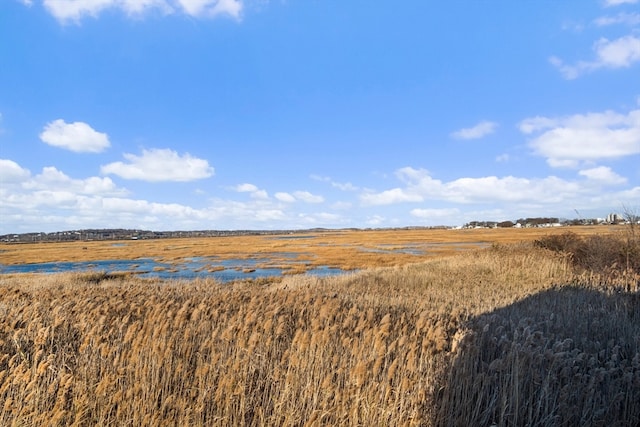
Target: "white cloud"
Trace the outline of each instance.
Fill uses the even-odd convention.
[[[608,167],[600,166],[601,167],[596,167],[579,171],[579,175],[583,176],[589,179],[602,182],[604,184],[614,185],[619,184],[623,184],[627,182],[627,179],[617,174]]]
[[[91,177],[84,179],[73,179],[68,176],[54,167],[44,167],[42,172],[23,184],[24,188],[30,190],[59,191],[63,191],[75,194],[100,195],[119,195],[126,194],[127,191],[116,187],[115,183],[108,177]]]
[[[11,160],[5,159],[0,159],[0,183],[5,184],[15,183],[19,183],[24,181],[30,177],[30,171],[21,167],[20,165],[15,162]]]
[[[180,4],[186,13],[193,16],[214,16],[222,14],[227,14],[235,18],[239,18],[242,10],[242,2],[239,0],[177,0],[177,3]]]
[[[101,174],[113,174],[126,179],[134,179],[152,182],[171,181],[186,182],[211,177],[214,173],[214,168],[210,166],[207,160],[196,158],[187,153],[180,155],[171,149],[144,149],[141,156],[126,153],[122,156],[129,162],[114,162],[101,167]]]
[[[632,110],[627,115],[608,111],[601,113],[576,114],[571,116],[555,118],[540,117],[528,118],[521,122],[519,126],[521,131],[526,134],[535,134],[529,145],[535,153],[547,158],[547,162],[553,167],[564,166],[578,166],[580,161],[593,161],[601,159],[616,158],[633,155],[640,153],[640,110]]]
[[[240,184],[235,187],[235,191],[240,192],[247,193],[251,193],[251,197],[257,199],[269,199],[268,193],[264,190],[259,189],[258,187],[252,184],[248,183],[243,183],[245,184]]]
[[[198,208],[176,203],[157,203],[153,201],[127,197],[129,193],[124,189],[118,188],[109,177],[91,177],[84,179],[71,178],[55,167],[45,167],[40,174],[32,176],[30,172],[12,160],[2,159],[0,163],[0,208],[0,232],[49,231],[83,228],[103,228],[114,227],[164,230],[169,229],[238,228],[292,227],[294,217],[276,205],[264,200],[241,202],[220,199],[212,200],[209,206]],[[330,225],[332,217],[318,213],[314,217],[317,224]]]
[[[372,192],[367,192],[361,195],[361,200],[364,205],[387,205],[408,202],[422,202],[425,198],[419,194],[415,194],[402,188],[393,188],[395,189],[386,190],[378,193]]]
[[[536,201],[544,206],[568,200],[574,200],[592,193],[604,185],[617,184],[615,174],[607,174],[604,170],[588,172],[592,179],[585,181],[571,181],[552,176],[544,178],[526,178],[510,176],[503,177],[489,176],[473,178],[465,177],[446,182],[432,178],[427,170],[405,167],[396,172],[400,180],[405,182],[405,186],[379,192],[365,192],[359,197],[364,206],[372,206],[389,205],[401,203],[420,203],[436,200],[462,204],[479,203],[498,203],[521,204]],[[592,177],[602,178],[595,181]]]
[[[613,16],[603,16],[598,18],[594,20],[595,25],[600,27],[605,26],[620,24],[624,24],[628,25],[633,26],[640,24],[640,13],[629,13],[623,12]]]
[[[324,198],[321,196],[313,194],[307,191],[296,191],[292,194],[287,192],[278,192],[273,195],[278,200],[285,203],[293,203],[297,201],[300,201],[308,203],[315,204],[324,202]]]
[[[383,224],[386,220],[385,216],[379,215],[374,215],[366,219],[367,226],[368,225],[374,227]]]
[[[627,4],[634,4],[638,2],[638,0],[604,0],[603,2],[605,7],[620,6],[618,5]]]
[[[122,197],[129,193],[126,189],[118,188],[109,178],[91,177],[84,179],[74,179],[54,167],[45,167],[40,174],[32,176],[30,172],[12,160],[1,160],[0,164],[1,168],[0,191],[1,202],[0,207],[0,215],[5,222],[3,228],[12,227],[16,232],[23,227],[29,227],[26,232],[44,228],[48,222],[56,222],[58,230],[67,228],[81,217],[87,222],[80,221],[81,224],[91,224],[90,218],[104,215],[104,227],[112,220],[102,209],[100,201],[107,197]]]
[[[510,155],[506,153],[499,155],[495,157],[496,162],[503,163],[505,163],[509,161],[510,159]]]
[[[346,223],[345,219],[341,216],[336,214],[323,212],[319,212],[315,213],[306,214],[308,213],[301,214],[297,217],[301,220],[301,222],[305,227],[309,227],[318,226],[326,224],[337,224]]]
[[[628,35],[612,41],[602,37],[595,45],[595,49],[597,53],[598,59],[595,64],[597,66],[603,66],[613,68],[628,67],[633,63],[640,60],[640,38]]]
[[[337,188],[342,191],[357,191],[358,187],[354,185],[350,182],[343,183],[335,182],[331,182],[331,185],[335,188]]]
[[[240,184],[235,187],[236,192],[255,192],[259,190],[258,187],[252,184],[248,183],[243,183],[245,184]]]
[[[57,19],[62,22],[71,21],[79,21],[80,18],[86,15],[95,17],[106,8],[115,6],[116,2],[113,0],[44,0],[43,4],[48,11]]]
[[[277,200],[287,203],[292,203],[296,201],[295,197],[292,195],[288,193],[284,192],[278,192],[274,195]]]
[[[259,190],[257,191],[252,193],[251,196],[252,197],[256,199],[261,199],[265,200],[269,198],[268,193],[264,190]]]
[[[313,203],[315,204],[324,202],[324,198],[322,197],[323,196],[315,195],[307,191],[294,191],[293,196],[297,199],[307,203]]]
[[[553,56],[549,58],[550,63],[556,67],[566,79],[574,79],[585,73],[602,68],[608,68],[613,69],[629,67],[640,60],[640,38],[630,35],[613,40],[602,38],[595,42],[593,46],[596,55],[596,59],[592,61],[580,61],[573,65],[566,64],[560,58]]]
[[[44,142],[49,145],[66,149],[76,152],[90,152],[95,153],[102,152],[111,145],[107,134],[95,131],[92,127],[83,122],[66,123],[63,119],[58,119],[47,124],[40,135],[40,139]]]
[[[154,216],[165,216],[175,218],[184,218],[191,217],[195,219],[204,219],[204,212],[184,205],[173,203],[155,203],[144,200],[138,200],[122,198],[104,198],[101,202],[102,207],[109,212],[126,212],[129,214],[142,214]]]
[[[426,219],[430,220],[431,219],[448,218],[456,216],[460,214],[459,209],[455,208],[451,208],[435,209],[412,209],[410,212],[411,215],[417,218]]]
[[[71,195],[104,196],[126,195],[129,191],[117,187],[109,177],[91,177],[84,179],[74,179],[52,166],[44,167],[39,175],[32,176],[30,172],[12,160],[0,159],[0,182],[5,190],[10,186],[15,191],[42,195],[47,194],[51,196],[50,202],[61,198],[63,199]]]
[[[343,183],[334,181],[330,177],[326,177],[317,175],[311,175],[310,177],[314,180],[322,182],[328,182],[333,187],[338,189],[342,191],[357,191],[359,188],[351,183],[352,182],[347,182]]]
[[[120,9],[128,15],[140,15],[151,10],[157,10],[165,14],[180,12],[196,17],[212,17],[220,15],[228,15],[239,20],[243,7],[243,0],[43,0],[44,7],[58,20],[63,23],[72,22],[78,23],[81,19],[88,16],[96,18],[104,11],[108,9]]]
[[[470,128],[464,128],[454,132],[450,135],[454,138],[467,140],[470,139],[478,139],[488,135],[494,132],[499,124],[489,121],[482,121]]]

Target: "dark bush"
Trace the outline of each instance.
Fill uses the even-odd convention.
[[[574,266],[579,270],[602,274],[607,274],[626,271],[640,273],[640,240],[633,234],[627,233],[595,235],[587,237],[581,237],[572,232],[567,232],[562,234],[546,236],[535,241],[536,246],[569,255]]]

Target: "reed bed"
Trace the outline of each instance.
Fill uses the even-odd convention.
[[[173,282],[142,280],[126,274],[0,275],[0,403],[0,425],[157,426],[169,425],[224,426],[290,425],[294,426],[565,425],[636,425],[640,420],[640,304],[638,290],[588,281],[586,276],[577,276],[570,256],[525,243],[502,245],[414,264],[368,270],[337,277],[288,276],[277,279],[221,285],[213,281]]]
[[[289,264],[295,255],[295,261],[304,261],[306,267],[325,266],[354,269],[394,266],[418,262],[438,256],[454,254],[469,249],[484,247],[493,244],[505,244],[536,240],[548,234],[557,235],[564,232],[565,227],[556,229],[531,228],[523,229],[484,229],[444,230],[435,229],[357,230],[320,231],[305,235],[296,234],[293,240],[290,235],[263,235],[159,239],[153,240],[105,241],[78,241],[16,244],[12,243],[0,243],[0,264],[15,264],[70,261],[114,260],[150,258],[169,263],[179,263],[190,257],[213,257],[217,260],[257,258],[268,258],[270,265]],[[623,226],[581,226],[571,228],[576,235],[590,235],[616,232]],[[421,254],[402,252],[406,248],[417,249]]]

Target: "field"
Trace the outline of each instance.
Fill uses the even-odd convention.
[[[222,285],[209,280],[175,281],[143,280],[127,274],[92,273],[0,276],[0,425],[99,425],[292,426],[567,425],[638,425],[640,418],[640,249],[637,236],[622,228],[595,227],[564,230],[420,230],[323,233],[308,239],[270,239],[258,236],[214,239],[128,242],[126,247],[100,242],[2,246],[2,263],[68,259],[95,256],[161,256],[176,259],[186,256],[250,256],[261,252],[297,252],[314,263],[357,269],[354,273],[322,278],[291,274],[277,279]],[[443,243],[422,256],[392,251],[368,252],[357,248],[413,247],[417,243]]]
[[[491,245],[532,241],[544,235],[565,233],[565,228],[531,228],[525,229],[406,230],[362,230],[328,231],[305,234],[263,235],[147,240],[66,242],[23,244],[0,244],[0,264],[17,264],[39,262],[106,260],[115,259],[157,258],[162,261],[175,262],[191,257],[218,257],[222,259],[244,259],[271,255],[271,265],[285,264],[292,259],[291,255],[304,262],[303,267],[326,266],[353,269],[402,265],[470,249],[485,247]],[[622,226],[585,226],[570,228],[575,234],[584,235],[620,233]],[[424,254],[416,255],[402,249],[414,249],[423,250]],[[297,272],[303,272],[305,268],[299,268]]]

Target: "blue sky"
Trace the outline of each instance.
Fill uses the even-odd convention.
[[[533,216],[598,217],[640,205],[640,0],[579,0],[515,2],[511,0],[406,1],[260,0],[2,0],[0,10],[0,233],[119,227],[161,230],[196,229],[273,229],[460,225],[472,220],[511,220]]]

